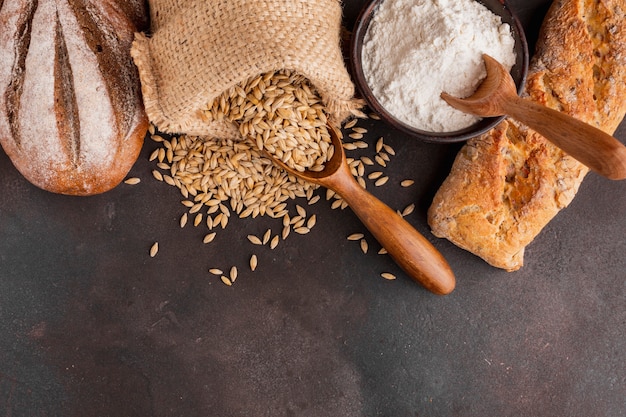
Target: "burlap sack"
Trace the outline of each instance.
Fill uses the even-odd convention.
[[[339,0],[150,0],[151,35],[137,34],[131,52],[140,74],[146,110],[150,120],[163,132],[231,138],[239,137],[238,129],[224,122],[205,123],[198,113],[223,92],[234,85],[259,74],[278,69],[288,69],[306,76],[319,92],[332,120],[339,122],[347,118],[361,103],[353,99],[354,87],[345,66],[341,52],[340,37],[342,8]]]

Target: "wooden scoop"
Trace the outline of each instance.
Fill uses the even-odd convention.
[[[449,265],[439,251],[423,236],[395,211],[361,187],[350,172],[339,136],[333,128],[329,126],[330,136],[335,150],[331,160],[326,163],[324,169],[318,172],[310,171],[301,172],[291,169],[282,162],[268,154],[275,164],[293,175],[315,184],[321,185],[334,191],[344,200],[400,267],[411,277],[433,293],[441,295],[449,294],[455,288],[455,277]]]
[[[610,179],[619,180],[626,178],[626,147],[617,139],[586,123],[560,112],[519,97],[514,82],[507,70],[495,59],[485,54],[483,56],[487,72],[487,76],[472,96],[463,99],[457,98],[442,92],[441,97],[453,107],[464,112],[484,117],[507,115],[530,127],[567,153],[596,172]]]

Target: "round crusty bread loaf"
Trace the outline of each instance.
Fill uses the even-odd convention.
[[[0,2],[0,120],[0,143],[17,169],[34,185],[52,192],[73,195],[91,195],[108,191],[120,183],[137,159],[148,127],[148,121],[144,111],[138,74],[129,53],[134,33],[147,28],[147,8],[143,0],[97,0],[63,1],[41,0],[37,2],[15,1]]]

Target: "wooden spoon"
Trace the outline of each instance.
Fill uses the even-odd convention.
[[[579,120],[560,112],[519,97],[513,79],[505,68],[495,59],[485,54],[483,56],[487,72],[487,76],[472,96],[462,99],[442,92],[441,97],[450,105],[461,111],[483,117],[507,115],[530,127],[567,153],[596,172],[610,179],[619,180],[626,178],[626,147],[619,140],[592,126]]]
[[[331,139],[334,146],[334,153],[330,161],[326,163],[324,169],[318,172],[310,171],[301,172],[291,169],[281,161],[266,153],[275,164],[293,175],[315,184],[321,185],[334,191],[344,200],[400,267],[412,278],[423,285],[427,289],[436,294],[441,295],[449,294],[455,288],[455,277],[449,265],[439,251],[423,236],[395,211],[361,187],[350,172],[339,136],[333,128],[329,127]]]

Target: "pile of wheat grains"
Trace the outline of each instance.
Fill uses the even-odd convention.
[[[300,179],[275,166],[265,153],[270,154],[295,170],[321,170],[332,155],[333,149],[330,138],[326,110],[317,92],[303,76],[286,71],[280,71],[260,75],[230,89],[208,105],[202,116],[207,120],[227,120],[238,125],[243,141],[210,137],[182,136],[170,137],[157,133],[152,125],[150,130],[151,138],[159,145],[148,158],[157,165],[152,173],[154,178],[180,190],[184,209],[179,221],[181,229],[188,224],[207,228],[203,241],[206,245],[214,241],[219,229],[226,229],[231,218],[267,216],[280,220],[277,233],[270,228],[262,236],[246,235],[250,244],[274,249],[293,232],[302,235],[307,234],[317,223],[316,214],[310,214],[306,208],[320,201],[320,193],[316,192],[318,186]],[[362,113],[343,125],[339,131],[352,173],[362,187],[366,188],[368,181],[375,186],[384,186],[390,178],[384,173],[388,163],[396,153],[381,137],[375,142],[373,154],[364,154],[371,146],[363,139],[368,129],[357,126],[358,120],[368,118]],[[227,272],[220,268],[210,268],[208,272],[219,277],[224,284],[231,286],[239,276],[239,268],[235,265],[229,267]],[[332,209],[346,209],[346,203],[331,190],[326,190],[325,196]],[[353,233],[347,240],[358,242],[363,253],[368,253],[369,247],[364,233]],[[246,269],[256,271],[258,264],[258,255],[252,252]],[[149,251],[151,258],[158,254],[158,243],[154,242]],[[398,213],[406,216],[414,210],[413,204]],[[413,180],[404,180],[399,183],[404,187],[412,186]],[[393,274],[382,272],[381,278],[396,279]],[[137,184],[137,178],[128,178],[126,184]],[[351,157],[352,151],[359,151],[359,156]],[[369,114],[371,118],[379,119],[375,114]],[[377,253],[385,254],[384,248]]]

